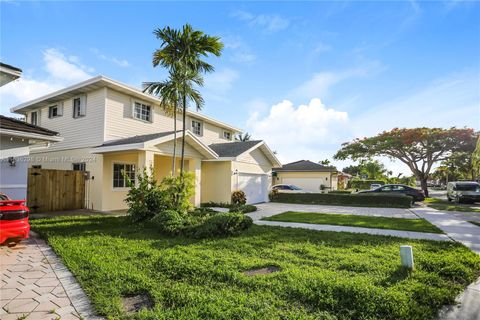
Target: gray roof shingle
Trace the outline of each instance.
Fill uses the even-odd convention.
[[[263,140],[252,140],[250,141],[243,141],[223,143],[212,144],[208,146],[215,152],[220,157],[234,157],[238,156],[256,145]]]
[[[25,132],[44,135],[51,136],[57,136],[58,132],[50,130],[34,125],[28,123],[21,120],[16,119],[7,117],[0,114],[0,128],[6,130]]]
[[[334,172],[338,170],[335,167],[331,166],[326,166],[307,160],[302,160],[294,162],[283,165],[281,168],[275,168],[272,170],[278,172],[287,171],[294,171],[317,172]]]
[[[147,142],[148,141],[166,136],[167,136],[174,133],[174,131],[169,131],[167,132],[155,133],[153,134],[139,135],[131,137],[108,141],[101,145],[100,147],[123,145],[124,145]],[[177,131],[178,134],[182,131]]]

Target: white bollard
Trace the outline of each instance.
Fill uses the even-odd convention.
[[[412,246],[407,245],[404,245],[400,246],[400,254],[401,262],[402,266],[407,268],[411,270],[413,270],[414,266],[413,253]]]

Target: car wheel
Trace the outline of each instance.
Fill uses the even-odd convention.
[[[454,202],[457,204],[460,204],[460,199],[458,196],[456,197]]]

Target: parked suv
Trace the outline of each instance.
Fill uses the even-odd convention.
[[[471,203],[480,201],[480,187],[479,183],[471,181],[458,181],[454,182],[449,182],[447,186],[447,197],[448,201],[455,201],[456,203],[465,202],[471,202]]]
[[[425,197],[422,191],[408,186],[407,185],[397,184],[388,184],[372,190],[361,191],[357,193],[388,193],[403,194],[412,197],[414,202],[418,201],[422,201],[426,198]]]

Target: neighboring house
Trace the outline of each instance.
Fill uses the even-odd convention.
[[[337,174],[337,179],[338,189],[347,189],[348,185],[348,182],[352,179],[352,175],[339,171]]]
[[[10,118],[0,115],[0,192],[7,194],[10,198],[17,199],[25,199],[27,192],[27,179],[29,160],[29,154],[36,151],[47,148],[53,142],[57,142],[63,140],[56,132],[32,125],[19,120]]]
[[[171,172],[174,134],[173,130],[174,120],[163,112],[159,104],[159,99],[129,86],[102,76],[93,78],[12,108],[12,111],[26,116],[27,122],[42,126],[59,132],[65,140],[52,146],[47,152],[38,153],[42,160],[31,164],[50,169],[68,169],[88,171],[86,202],[90,209],[106,211],[126,208],[125,199],[128,190],[122,171],[127,173],[133,180],[140,169],[153,167],[157,179],[160,180]],[[276,157],[263,141],[234,142],[232,138],[242,130],[196,112],[188,111],[185,154],[186,158],[185,164],[186,169],[195,173],[196,180],[195,195],[193,201],[197,206],[202,202],[230,202],[231,193],[237,189],[244,190],[247,194],[247,202],[252,203],[267,201],[272,167],[280,165]],[[181,131],[177,132],[177,171],[180,167]],[[176,127],[181,128],[180,115]]]
[[[324,189],[329,190],[337,190],[337,168],[330,166],[326,166],[307,160],[302,160],[286,164],[281,167],[273,169],[273,178],[272,185],[281,184],[292,184],[310,192],[319,192]]]
[[[5,64],[0,62],[0,87],[6,84],[19,78],[20,78],[22,71],[21,69]]]

